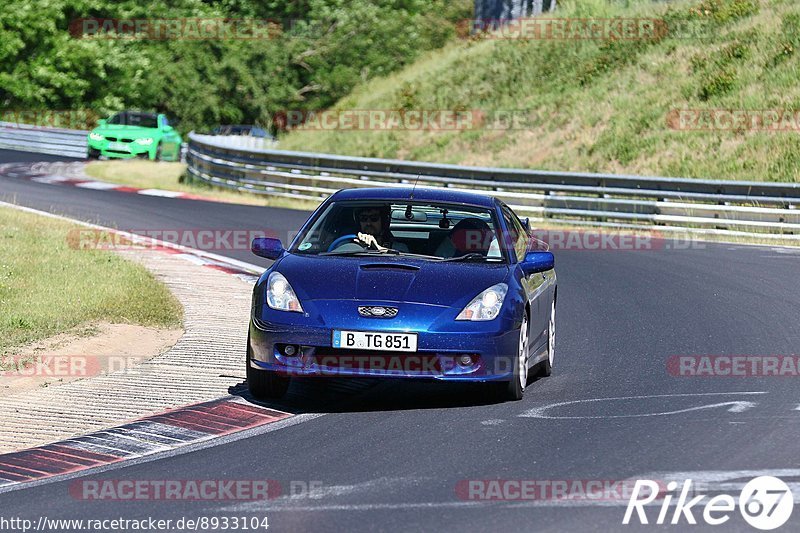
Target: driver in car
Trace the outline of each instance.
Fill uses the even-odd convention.
[[[395,242],[389,228],[391,216],[391,207],[387,205],[378,207],[365,207],[354,211],[355,218],[359,225],[360,231],[357,235],[357,240],[370,248],[380,250],[393,249],[402,252],[409,252],[408,247],[403,243]]]

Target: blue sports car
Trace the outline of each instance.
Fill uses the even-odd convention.
[[[293,376],[379,376],[485,382],[507,399],[520,400],[532,373],[550,376],[554,358],[557,287],[553,256],[543,243],[531,238],[527,219],[522,220],[500,200],[477,194],[425,188],[364,188],[338,191],[318,207],[286,250],[278,239],[256,238],[251,245],[254,254],[276,261],[257,281],[253,295],[247,354],[247,384],[256,398],[276,398],[284,395]]]

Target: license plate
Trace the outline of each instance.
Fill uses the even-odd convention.
[[[417,334],[413,333],[395,333],[373,332],[343,331],[335,330],[333,333],[333,347],[360,350],[371,350],[413,352],[417,352]]]
[[[129,148],[128,144],[124,143],[116,142],[110,142],[108,146],[109,151],[110,150],[123,151],[129,151]]]

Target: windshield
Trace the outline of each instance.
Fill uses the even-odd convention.
[[[405,202],[406,203],[366,201],[356,202],[332,202],[304,233],[300,234],[290,252],[309,255],[358,255],[366,253],[389,253],[418,256],[433,260],[469,260],[498,262],[505,261],[499,243],[498,226],[493,212],[489,209],[448,204]],[[369,247],[370,237],[374,238],[375,245]]]
[[[114,115],[107,121],[108,124],[125,125],[142,127],[147,128],[158,128],[158,124],[157,115],[148,113],[126,112],[122,112]]]

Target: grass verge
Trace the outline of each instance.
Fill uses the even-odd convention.
[[[186,165],[181,163],[161,162],[138,160],[111,160],[91,162],[86,165],[85,171],[90,177],[102,181],[139,188],[153,188],[193,194],[224,202],[307,210],[312,210],[319,204],[313,202],[281,197],[263,196],[215,187],[199,181],[180,181],[186,170]]]
[[[6,355],[13,348],[52,336],[91,322],[102,321],[160,327],[177,327],[182,321],[182,307],[169,290],[142,266],[126,260],[108,251],[70,248],[67,238],[69,231],[80,226],[0,206],[0,354]]]

